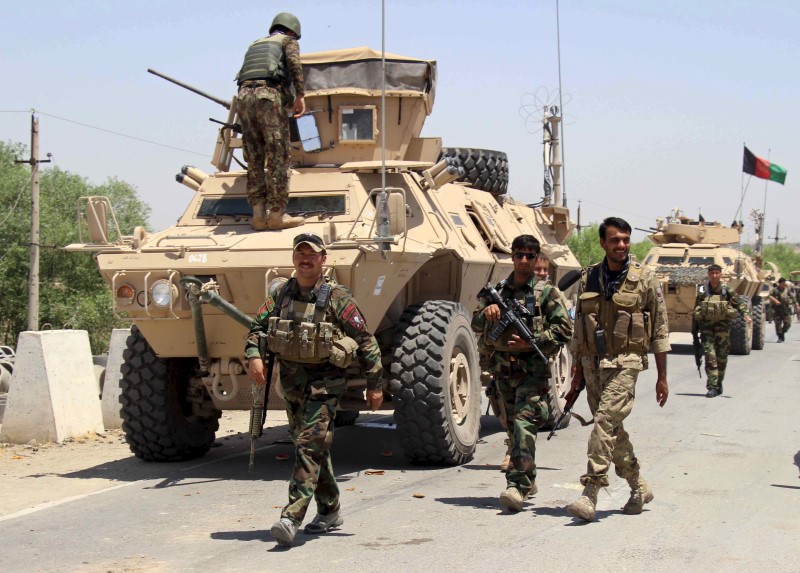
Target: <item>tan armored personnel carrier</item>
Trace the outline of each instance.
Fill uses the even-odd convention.
[[[479,290],[489,281],[499,281],[513,269],[510,246],[515,235],[535,234],[552,261],[552,281],[580,265],[564,243],[573,228],[567,208],[555,204],[532,208],[505,196],[508,169],[504,154],[485,150],[443,148],[439,137],[420,138],[424,120],[434,107],[437,62],[387,54],[385,96],[381,96],[381,52],[360,48],[303,55],[308,114],[292,125],[292,173],[288,213],[308,217],[303,227],[279,231],[253,232],[248,224],[252,211],[246,200],[246,171],[230,169],[242,142],[236,131],[236,101],[216,100],[230,109],[226,126],[221,128],[213,158],[214,174],[187,167],[177,179],[196,191],[176,226],[152,234],[138,228],[132,237],[120,237],[107,198],[85,198],[83,227],[89,239],[68,249],[96,251],[99,268],[113,290],[114,311],[135,324],[124,357],[121,401],[124,432],[135,455],[148,460],[167,461],[203,455],[213,443],[221,410],[251,408],[252,396],[243,354],[246,329],[214,307],[199,304],[195,315],[180,282],[183,277],[197,277],[246,314],[255,315],[273,279],[292,276],[292,238],[304,230],[322,236],[327,244],[327,273],[352,291],[384,352],[386,407],[394,410],[398,433],[407,457],[414,462],[452,464],[469,461],[477,444],[481,412],[481,375],[477,343],[469,324]],[[564,353],[551,363],[553,415],[559,415],[569,383],[569,359]],[[365,383],[355,370],[350,378],[338,423],[352,421],[363,408]],[[272,393],[269,407],[282,408],[280,397]],[[548,117],[548,125],[557,128],[559,117]],[[385,156],[385,187],[382,183],[382,152]]]
[[[696,221],[685,216],[677,209],[666,219],[658,218],[655,232],[647,237],[656,244],[648,253],[643,264],[654,269],[661,282],[668,310],[669,327],[671,332],[691,332],[693,312],[698,286],[707,281],[707,267],[715,262],[722,267],[722,280],[735,292],[747,300],[751,310],[753,322],[750,326],[739,316],[731,322],[730,349],[732,354],[749,354],[752,349],[761,350],[764,344],[765,322],[762,288],[765,274],[756,267],[752,259],[738,248],[742,225],[727,227],[717,222]]]

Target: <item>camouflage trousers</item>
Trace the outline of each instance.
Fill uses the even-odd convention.
[[[729,327],[710,330],[701,330],[701,339],[704,353],[705,365],[705,370],[707,377],[707,389],[720,389],[721,385],[724,380],[730,347],[729,342]]]
[[[249,205],[266,204],[270,210],[283,211],[288,200],[290,144],[289,126],[286,111],[282,105],[282,96],[279,88],[264,86],[255,87],[246,85],[239,88],[237,112],[242,126],[243,153],[247,166],[247,196]]]
[[[640,371],[632,368],[596,368],[591,358],[584,358],[582,362],[587,394],[587,400],[595,421],[588,443],[588,456],[587,473],[582,476],[580,480],[583,485],[591,483],[604,487],[608,486],[608,470],[613,461],[616,474],[625,480],[638,477],[640,468],[628,435],[623,426],[624,419],[632,412],[635,396],[635,385]]]
[[[506,475],[507,487],[516,487],[524,496],[529,493],[536,478],[535,454],[536,450],[536,440],[538,429],[546,423],[549,414],[547,402],[547,372],[531,374],[521,372],[510,376],[495,372],[496,387],[501,408],[505,411],[507,418],[506,428],[511,447],[510,463]]]
[[[776,313],[774,315],[774,319],[776,334],[780,336],[788,331],[791,327],[792,319],[790,314]]]
[[[299,524],[303,521],[312,497],[316,499],[317,513],[324,515],[338,509],[340,503],[338,486],[335,479],[330,452],[333,439],[334,421],[339,401],[346,388],[345,377],[314,379],[307,377],[302,368],[297,372],[287,372],[282,361],[281,384],[285,396],[289,428],[295,448],[295,463],[289,486],[289,502],[282,510],[281,517],[287,517]]]

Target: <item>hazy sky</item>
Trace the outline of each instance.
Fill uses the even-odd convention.
[[[796,0],[684,0],[666,1],[562,0],[560,4],[562,77],[565,96],[565,185],[573,219],[580,199],[584,224],[612,214],[625,217],[634,227],[647,227],[676,207],[730,224],[736,212],[742,187],[742,145],[788,169],[787,185],[768,184],[767,237],[773,237],[779,219],[781,236],[800,243],[800,53],[798,37],[800,13]],[[275,13],[292,10],[302,20],[301,52],[360,46],[381,47],[381,1],[214,2],[210,1],[41,0],[20,6],[6,1],[0,9],[0,140],[29,143],[30,108],[40,111],[40,153],[52,153],[57,165],[99,184],[112,175],[135,185],[141,198],[152,206],[151,228],[160,229],[177,220],[192,192],[173,180],[182,165],[190,163],[208,171],[217,130],[207,117],[225,118],[224,108],[145,72],[150,66],[227,100],[235,93],[234,75],[251,40],[264,36]],[[443,137],[444,145],[496,149],[509,153],[511,196],[526,201],[539,200],[542,187],[541,134],[529,132],[520,109],[539,88],[556,94],[558,86],[555,0],[446,1],[386,0],[386,51],[438,61],[439,84],[435,106],[422,135]],[[745,198],[744,215],[764,205],[764,181],[752,178]],[[181,149],[172,149],[81,126],[54,116]]]

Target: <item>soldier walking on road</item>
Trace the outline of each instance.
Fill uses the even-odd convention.
[[[776,332],[778,338],[777,342],[781,343],[785,341],[785,333],[791,328],[791,317],[792,307],[795,306],[800,310],[800,303],[793,301],[788,291],[785,278],[781,277],[778,281],[777,285],[770,294],[769,299],[773,308],[773,315]]]
[[[500,503],[512,511],[520,511],[526,498],[537,493],[535,456],[537,431],[549,418],[547,399],[549,388],[550,368],[533,348],[517,334],[513,326],[509,326],[495,342],[483,335],[482,342],[492,354],[492,371],[496,386],[496,412],[504,420],[510,446],[510,458],[506,475],[507,487],[500,497]],[[494,287],[503,300],[511,298],[521,301],[529,311],[528,325],[536,340],[536,344],[546,356],[554,356],[571,337],[573,325],[566,307],[566,300],[558,289],[545,281],[538,280],[534,274],[534,260],[540,249],[539,241],[531,235],[520,235],[512,243],[513,273]],[[501,317],[500,307],[482,300],[473,316],[472,327],[479,332],[490,332]]]
[[[256,230],[291,228],[303,224],[303,218],[287,216],[284,211],[288,200],[290,145],[290,136],[287,112],[292,108],[295,119],[305,114],[304,81],[298,44],[301,34],[300,21],[291,13],[280,13],[274,18],[267,37],[255,41],[247,51],[241,68],[236,77],[239,88],[237,110],[242,127],[243,151],[247,166],[247,197],[253,211],[251,226]]]
[[[587,400],[595,421],[588,445],[588,471],[579,479],[584,487],[581,497],[566,508],[570,514],[586,521],[594,521],[598,489],[608,486],[608,470],[613,461],[617,475],[627,480],[631,488],[631,495],[622,512],[628,514],[639,514],[654,497],[650,487],[640,474],[640,466],[622,422],[633,409],[636,382],[640,372],[648,367],[648,350],[654,353],[657,370],[656,399],[662,408],[668,397],[666,353],[670,350],[666,308],[659,282],[652,271],[631,260],[629,253],[631,226],[621,218],[609,217],[599,227],[600,243],[606,254],[603,261],[588,268],[581,277],[574,336],[570,344],[576,363],[570,395],[581,391],[582,383],[586,384]]]
[[[266,333],[269,350],[278,357],[280,366],[280,385],[285,399],[290,431],[295,448],[295,464],[289,487],[289,503],[283,508],[280,519],[271,527],[271,534],[280,545],[291,546],[313,496],[316,500],[317,516],[304,529],[305,533],[320,534],[342,525],[339,491],[333,471],[330,450],[333,438],[334,421],[339,401],[347,387],[346,369],[359,355],[367,380],[366,403],[374,412],[383,402],[381,353],[375,338],[368,330],[364,318],[348,290],[322,274],[327,255],[323,240],[315,234],[304,233],[295,237],[293,257],[295,277],[285,282],[274,281],[259,312],[245,348],[250,378],[257,384],[265,385],[265,370],[258,346],[259,331]]]
[[[753,324],[746,302],[730,290],[727,285],[721,283],[722,267],[713,263],[708,269],[708,284],[699,286],[694,309],[694,316],[700,332],[705,360],[705,369],[707,376],[707,397],[712,398],[723,393],[723,384],[729,351],[729,338],[731,321],[737,314],[741,315],[748,324]]]

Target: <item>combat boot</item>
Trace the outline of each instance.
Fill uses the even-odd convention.
[[[522,510],[525,497],[521,493],[517,488],[512,486],[507,488],[500,496],[499,499],[501,504],[513,512],[518,512]]]
[[[628,479],[628,482],[631,487],[631,494],[629,499],[622,510],[624,514],[633,515],[637,515],[642,513],[644,505],[650,502],[654,499],[654,495],[646,481],[642,477]]]
[[[339,527],[343,524],[343,518],[342,518],[339,510],[338,509],[327,514],[317,514],[311,522],[305,526],[304,531],[309,534],[322,534]]]
[[[293,217],[288,215],[282,211],[270,210],[270,211],[266,219],[266,228],[273,230],[285,229],[299,226],[304,223],[304,217]]]
[[[266,204],[257,204],[252,206],[253,214],[251,219],[250,224],[253,229],[257,231],[262,231],[267,229],[267,221]]]
[[[270,530],[271,534],[278,544],[282,546],[291,546],[295,538],[299,525],[291,519],[286,517],[283,517],[273,524]]]
[[[508,438],[505,440],[505,444],[507,447],[504,458],[500,465],[500,471],[504,473],[508,471],[510,464],[511,455],[511,451],[512,447],[509,439]]]
[[[567,511],[573,516],[589,522],[595,520],[597,497],[599,486],[593,483],[587,483],[584,487],[581,497],[567,507]]]

